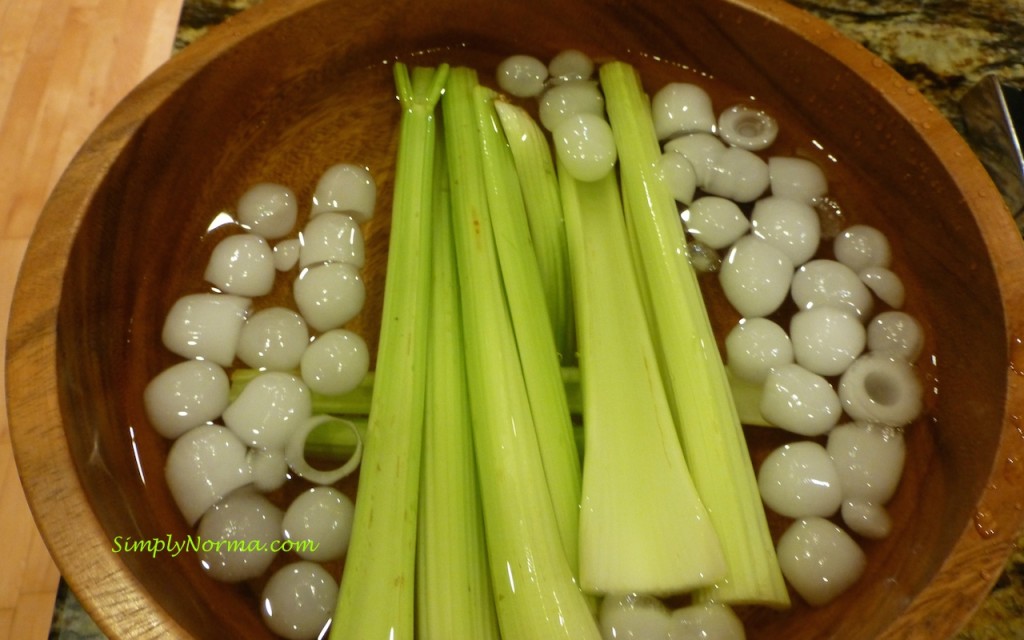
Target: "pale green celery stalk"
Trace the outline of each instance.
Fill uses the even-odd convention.
[[[592,183],[577,181],[558,164],[569,243],[578,326],[577,333],[583,401],[584,449],[583,494],[580,528],[580,570],[583,589],[602,594],[641,593],[659,595],[682,593],[713,584],[725,576],[726,566],[714,528],[692,482],[677,434],[648,327],[631,257],[615,173]]]
[[[692,476],[722,542],[729,570],[727,578],[697,597],[721,602],[760,604],[782,608],[790,604],[779,566],[741,425],[695,273],[687,258],[685,238],[674,201],[661,179],[657,168],[660,149],[652,123],[649,102],[635,68],[618,60],[601,66],[600,77],[619,157],[623,193],[630,229],[640,250],[642,269],[637,269],[648,290],[649,313],[664,377]]]
[[[477,84],[474,95],[481,143],[484,179],[502,282],[508,303],[546,478],[567,559],[575,576],[578,568],[578,531],[581,479],[580,461],[573,437],[572,423],[559,365],[559,355],[550,324],[541,310],[545,308],[545,293],[540,269],[534,253],[516,163],[495,109],[496,92]],[[550,164],[550,150],[545,154]]]
[[[449,640],[454,638],[499,639],[499,634],[488,568],[478,482],[476,473],[463,353],[458,284],[452,235],[447,173],[442,138],[439,138],[436,166],[434,245],[430,324],[427,351],[427,394],[422,461],[416,584],[417,637],[423,640]]]
[[[330,632],[331,639],[394,640],[414,637],[415,576],[421,452],[426,391],[426,343],[430,307],[432,196],[437,125],[435,112],[447,75],[447,67],[413,69],[411,80],[406,65],[395,64],[394,74],[402,111],[396,167],[394,200],[375,382],[356,502],[351,540],[340,585],[340,593]]]
[[[477,75],[471,68],[453,68],[441,102],[450,176],[453,223],[460,291],[467,375],[474,440],[493,589],[502,637],[508,640],[600,639],[600,634],[585,597],[575,579],[566,558],[545,477],[515,337],[499,270],[486,195],[474,98]]]
[[[494,104],[510,147],[519,179],[533,245],[543,281],[548,312],[551,318],[556,345],[563,367],[576,361],[572,294],[567,245],[557,177],[548,140],[543,130],[521,107],[501,100],[495,100]]]

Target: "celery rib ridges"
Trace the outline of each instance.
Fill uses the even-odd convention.
[[[439,138],[437,148],[435,202],[434,251],[427,367],[427,401],[425,412],[416,584],[417,637],[423,640],[448,640],[454,638],[498,640],[499,634],[488,569],[478,482],[475,465],[463,351],[458,287],[448,194],[448,176],[444,159],[443,138]]]
[[[474,100],[477,75],[471,68],[452,68],[442,101],[442,109],[451,188],[451,204],[460,291],[466,364],[475,447],[493,589],[503,639],[600,639],[599,631],[566,559],[546,483],[520,360],[499,270],[481,166],[482,162]]]
[[[692,482],[675,429],[644,312],[632,262],[615,174],[610,174],[595,182],[579,182],[559,166],[576,304],[585,442],[580,537],[580,570],[583,589],[604,594],[641,593],[656,595],[676,594],[707,586],[724,577],[726,568],[717,536]]]
[[[650,319],[659,349],[659,359],[689,465],[695,483],[721,539],[729,569],[728,578],[698,597],[728,603],[745,603],[784,607],[789,604],[742,429],[696,276],[686,256],[685,239],[675,203],[656,171],[660,150],[651,119],[649,101],[634,67],[618,61],[602,65],[599,74],[618,152],[629,227],[640,253],[640,275],[645,282]]]
[[[414,637],[414,610],[416,546],[421,454],[426,386],[426,356],[432,252],[431,212],[436,135],[435,111],[448,73],[447,66],[414,69],[411,78],[405,65],[395,64],[395,81],[402,107],[391,232],[375,382],[350,543],[330,635],[332,639],[394,640]]]

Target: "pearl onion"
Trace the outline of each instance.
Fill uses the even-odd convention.
[[[866,344],[866,332],[863,325],[851,312],[833,307],[820,306],[800,311],[793,316],[790,323],[790,332],[795,360],[800,365],[812,372],[824,376],[834,376],[842,374],[862,352]]]
[[[279,450],[249,449],[247,456],[252,472],[253,487],[257,490],[265,493],[277,490],[288,480],[288,464],[283,452]]]
[[[793,347],[789,336],[781,326],[766,318],[747,318],[740,321],[728,334],[725,341],[726,356],[729,369],[743,380],[756,383],[763,383],[772,369],[794,361]]]
[[[538,116],[543,127],[549,131],[554,131],[557,126],[568,117],[580,113],[588,113],[602,117],[604,113],[604,99],[596,82],[585,80],[575,80],[563,83],[550,88],[541,95],[538,104]]]
[[[340,327],[351,320],[360,312],[365,301],[365,286],[358,269],[350,264],[337,262],[312,266],[301,270],[293,285],[293,293],[297,308],[309,325],[318,331],[325,331]]]
[[[617,154],[614,138],[610,125],[603,117],[588,113],[580,113],[568,117],[559,124],[553,132],[553,137],[556,154],[571,175],[581,181],[596,181],[609,173],[615,165]]]
[[[562,50],[552,58],[548,64],[548,73],[552,79],[562,82],[569,82],[577,80],[586,80],[592,76],[594,69],[594,64],[591,58],[581,51],[574,49]]]
[[[855,311],[859,318],[867,318],[873,306],[871,292],[852,269],[834,260],[816,259],[808,262],[797,269],[793,277],[791,297],[800,309],[808,309],[818,306],[832,306]]]
[[[841,516],[844,522],[851,531],[866,538],[876,540],[886,538],[892,532],[892,520],[885,508],[869,502],[855,501],[845,501],[841,508]]]
[[[270,240],[282,238],[292,231],[296,221],[298,208],[296,196],[287,186],[271,183],[258,183],[249,188],[240,198],[237,207],[238,220],[248,230]]]
[[[728,144],[752,151],[764,150],[773,144],[778,134],[778,125],[776,120],[763,110],[747,105],[736,105],[723,111],[718,117],[718,133]]]
[[[683,211],[681,215],[688,232],[703,244],[714,249],[723,249],[733,244],[749,230],[750,223],[739,207],[731,200],[716,196],[705,196],[693,201],[688,208]],[[683,158],[683,162],[689,163]]]
[[[325,212],[339,212],[349,214],[359,223],[367,222],[373,217],[376,201],[376,184],[368,168],[346,163],[330,166],[321,176],[314,192],[311,216],[316,216]]]
[[[840,528],[827,520],[816,516],[795,521],[782,535],[777,546],[777,552],[782,573],[800,596],[812,606],[821,606],[833,600],[855,583],[861,576],[866,565],[866,556],[854,540]]]
[[[670,617],[667,608],[656,598],[640,594],[618,595],[609,594],[602,601],[599,611],[599,622],[603,638],[666,638],[670,627]]]
[[[273,258],[275,269],[281,272],[285,272],[290,270],[297,264],[301,246],[298,238],[290,238],[281,241],[274,245],[273,250]]]
[[[840,401],[835,391],[828,381],[796,364],[786,364],[772,370],[765,381],[760,406],[761,413],[768,422],[787,431],[810,437],[824,434],[837,424],[842,412]]]
[[[225,427],[207,424],[192,429],[175,440],[168,453],[165,464],[165,479],[176,504],[188,523],[193,526],[205,511],[233,491],[251,482],[251,470],[248,464],[246,446],[234,433]]]
[[[300,235],[299,267],[305,267],[322,262],[344,262],[359,268],[363,266],[365,258],[364,242],[361,228],[353,217],[345,213],[325,212],[310,219]]]
[[[230,382],[225,370],[215,363],[196,360],[186,360],[169,367],[152,379],[146,387],[143,394],[146,413],[151,424],[160,435],[173,440],[193,428],[217,419],[229,403]]]
[[[296,376],[283,372],[265,372],[253,378],[224,412],[222,417],[225,425],[249,446],[274,450],[282,450],[296,426],[310,417],[312,409],[312,401],[308,387]]]
[[[742,203],[752,202],[765,192],[769,184],[769,174],[767,164],[755,153],[740,148],[726,147],[712,163],[706,184],[701,185],[709,194],[723,196]]]
[[[262,592],[260,609],[263,620],[272,632],[288,640],[311,640],[323,636],[334,612],[338,593],[338,586],[333,577],[321,565],[307,561],[299,561],[281,568],[268,580]]]
[[[696,186],[696,175],[692,164],[678,152],[672,151],[664,152],[659,161],[659,170],[663,181],[668,187],[674,199],[679,203],[692,204]]]
[[[717,136],[709,133],[691,133],[670,140],[664,146],[664,151],[669,152],[673,151],[680,154],[689,161],[693,168],[697,186],[704,189],[709,183],[714,166],[720,155],[724,153],[726,146]]]
[[[812,204],[819,202],[827,193],[827,181],[821,168],[814,162],[803,158],[775,156],[768,159],[769,178],[772,194]]]
[[[742,621],[728,605],[710,602],[694,604],[677,609],[671,613],[668,640],[744,640],[745,633]]]
[[[859,273],[859,277],[876,296],[886,304],[893,308],[901,308],[905,300],[905,288],[900,278],[892,271],[884,267],[875,266],[862,269]]]
[[[751,216],[751,223],[753,234],[774,245],[785,253],[794,265],[802,265],[814,256],[818,248],[821,233],[819,216],[813,207],[805,203],[776,196],[770,196],[760,199],[754,204]]]
[[[669,83],[656,92],[652,99],[651,106],[655,129],[658,139],[663,140],[682,134],[701,132],[713,133],[717,124],[710,96],[704,89],[697,85],[685,83]]]
[[[764,460],[758,472],[758,485],[764,504],[780,515],[793,518],[812,516],[829,517],[839,510],[842,500],[839,478],[834,464],[825,448],[816,442],[803,441],[785,445],[774,450]]]
[[[793,265],[784,253],[761,239],[748,235],[740,239],[731,247],[723,263],[719,276],[725,297],[743,317],[756,317],[769,315],[778,309],[785,300],[793,277]]]
[[[905,436],[897,429],[864,422],[842,424],[834,428],[829,434],[826,448],[835,463],[844,499],[884,505],[892,498],[896,491],[902,475],[906,456]]]
[[[869,267],[888,267],[891,262],[891,248],[887,237],[878,229],[867,225],[859,224],[850,227],[841,232],[834,241],[833,248],[836,259],[857,272]]]
[[[875,316],[867,326],[867,346],[869,350],[883,352],[910,362],[914,362],[922,352],[924,338],[923,331],[920,323],[911,315],[902,311],[885,311]]]
[[[290,371],[298,366],[303,352],[309,340],[309,333],[306,323],[300,315],[289,309],[282,307],[269,307],[255,313],[247,319],[240,332],[238,342],[237,355],[245,364],[252,368],[279,371]]]
[[[839,382],[839,394],[844,410],[852,419],[869,421],[891,426],[904,426],[917,418],[922,410],[922,385],[910,363],[881,352],[869,352],[862,355],[844,372]]]
[[[369,350],[363,338],[354,332],[342,329],[335,329],[322,334],[307,346],[301,357],[301,376],[312,391],[326,395],[340,395],[355,389],[365,377],[369,368]]]
[[[192,358],[211,361],[223,367],[231,366],[235,358],[239,335],[249,312],[251,302],[249,298],[228,294],[200,293],[185,295],[176,301],[167,315],[162,331],[162,343],[172,352],[185,358]]]
[[[286,539],[296,542],[310,541],[308,543],[296,547],[296,553],[305,560],[324,562],[340,559],[347,551],[351,535],[354,506],[350,498],[341,492],[331,487],[314,487],[297,496],[285,512],[281,527]]]
[[[537,58],[526,55],[513,55],[502,60],[499,64],[497,70],[497,82],[501,90],[517,97],[535,97],[541,94],[548,76],[547,66]]]
[[[233,583],[259,577],[267,570],[277,553],[271,546],[280,536],[282,520],[282,511],[260,494],[244,489],[231,494],[208,510],[199,522],[196,535],[204,542],[198,555],[201,565],[209,576],[219,581]],[[247,546],[259,542],[263,549],[231,549],[232,544]]]
[[[252,297],[264,295],[270,292],[273,286],[275,273],[272,249],[264,237],[253,234],[246,233],[229,236],[223,239],[213,248],[203,278],[222,291],[236,295]]]

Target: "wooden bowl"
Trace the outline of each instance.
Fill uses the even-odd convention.
[[[17,462],[35,517],[65,578],[103,629],[112,637],[267,637],[250,587],[219,584],[204,576],[194,556],[113,553],[114,540],[189,535],[163,483],[162,460],[169,446],[147,425],[140,397],[147,380],[175,360],[159,344],[163,317],[179,294],[202,288],[201,274],[214,234],[206,229],[217,212],[232,209],[246,187],[264,179],[289,184],[306,204],[318,175],[332,162],[353,161],[369,165],[381,187],[378,215],[366,229],[368,308],[356,326],[374,344],[382,290],[397,115],[388,63],[393,60],[470,62],[488,78],[503,55],[527,51],[544,59],[565,48],[579,48],[597,59],[621,57],[639,65],[651,87],[695,71],[704,72],[721,106],[751,94],[779,116],[786,132],[775,152],[799,154],[821,161],[848,220],[871,223],[890,233],[898,272],[909,285],[908,308],[927,324],[928,350],[920,363],[928,391],[926,416],[908,432],[909,460],[900,491],[891,505],[896,531],[884,541],[867,545],[869,568],[857,586],[831,605],[814,610],[798,603],[790,614],[755,614],[747,630],[751,638],[861,638],[940,638],[955,632],[984,598],[1004,564],[1021,524],[1024,478],[1024,377],[1024,251],[1007,209],[972,153],[939,113],[883,63],[817,19],[776,0],[600,1],[395,0],[391,2],[301,0],[265,3],[217,28],[150,77],[105,120],[70,166],[46,208],[27,252],[10,319],[7,368],[10,422]],[[755,436],[751,444],[758,457],[777,442]]]

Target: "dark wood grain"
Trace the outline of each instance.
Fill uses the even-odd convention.
[[[168,445],[147,426],[140,399],[147,380],[175,360],[158,345],[163,318],[175,298],[198,287],[213,236],[206,229],[218,211],[231,208],[248,185],[264,179],[290,184],[307,203],[319,172],[338,161],[368,164],[381,186],[378,216],[367,228],[369,301],[355,327],[375,343],[385,266],[396,117],[389,61],[473,63],[486,78],[502,55],[525,51],[545,58],[572,46],[601,59],[623,57],[640,66],[651,88],[695,69],[710,75],[715,95],[726,101],[753,94],[786,123],[781,151],[821,160],[850,220],[870,222],[890,233],[914,311],[928,326],[928,350],[921,364],[931,388],[926,416],[910,431],[908,472],[892,506],[896,527],[893,537],[869,546],[869,570],[857,587],[829,607],[786,614],[749,613],[751,638],[937,638],[951,635],[980,603],[1004,564],[1023,517],[1021,481],[1024,347],[1024,255],[1005,207],[983,170],[946,120],[898,75],[828,25],[779,1],[702,0],[682,3],[565,0],[561,2],[390,2],[304,0],[260,5],[214,29],[136,90],[97,130],[57,187],[29,248],[11,316],[8,361],[11,426],[18,463],[37,519],[68,582],[107,633],[116,637],[267,637],[254,606],[252,587],[221,585],[205,578],[194,559],[111,554],[112,537],[183,537],[187,532],[162,482],[162,461]],[[753,435],[754,456],[763,456],[776,441]],[[288,296],[285,284],[260,304]]]

